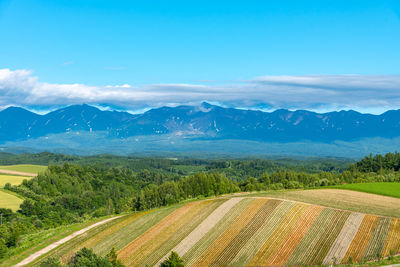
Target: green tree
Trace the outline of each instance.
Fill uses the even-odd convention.
[[[184,267],[183,261],[176,252],[172,251],[170,255],[165,261],[160,264],[161,267]]]
[[[267,186],[269,186],[271,183],[270,177],[268,173],[269,172],[265,172],[260,176],[259,181]]]
[[[7,247],[5,242],[4,239],[0,239],[0,259],[4,258],[7,253],[8,247]]]
[[[95,254],[92,250],[85,247],[84,247],[73,256],[68,263],[67,267],[113,267],[112,263],[105,257],[100,257]]]
[[[121,267],[125,266],[117,259],[117,252],[114,246],[107,255],[109,261],[112,265],[114,267]]]

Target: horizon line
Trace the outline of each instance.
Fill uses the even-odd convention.
[[[75,106],[88,106],[99,110],[105,112],[105,111],[116,112],[124,112],[133,115],[140,115],[152,110],[168,107],[168,108],[189,107],[199,107],[205,104],[216,107],[227,109],[231,108],[231,109],[251,111],[257,111],[265,113],[273,113],[279,111],[285,111],[294,112],[303,111],[310,112],[322,115],[337,112],[354,112],[365,115],[379,116],[391,111],[396,111],[400,110],[400,109],[388,109],[384,111],[379,113],[363,112],[356,109],[351,108],[347,109],[335,109],[324,111],[319,111],[316,109],[297,109],[283,108],[267,109],[252,107],[239,107],[229,106],[221,104],[212,104],[213,101],[203,101],[198,105],[192,104],[186,104],[168,105],[149,107],[133,110],[125,109],[121,107],[115,107],[115,105],[111,105],[90,103],[84,103],[65,105],[59,105],[53,108],[34,108],[27,106],[10,105],[3,107],[5,108],[0,109],[0,113],[10,108],[18,108],[23,109],[32,113],[43,116],[55,111]]]

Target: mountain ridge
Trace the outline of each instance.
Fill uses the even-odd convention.
[[[305,140],[324,142],[330,142],[338,140],[347,141],[373,137],[393,138],[400,136],[400,110],[389,110],[379,115],[365,114],[352,110],[321,113],[305,110],[292,111],[285,109],[280,109],[270,112],[221,107],[204,102],[198,106],[183,105],[175,107],[162,107],[152,109],[141,114],[133,114],[121,111],[103,111],[95,107],[86,104],[69,106],[55,110],[43,115],[37,114],[20,107],[8,107],[0,112],[0,142],[25,140],[53,134],[81,131],[95,132],[100,131],[107,132],[109,138],[125,138],[135,136],[174,134],[180,136],[210,139],[235,139],[252,140],[268,142],[291,142]]]

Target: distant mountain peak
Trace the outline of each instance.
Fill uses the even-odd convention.
[[[200,111],[204,112],[208,112],[212,110],[216,107],[218,107],[207,102],[202,102],[200,106],[199,107]]]
[[[184,105],[175,107],[163,107],[150,110],[142,114],[133,115],[126,112],[117,112],[103,111],[93,106],[85,104],[68,106],[43,115],[39,115],[18,107],[10,107],[0,112],[0,142],[19,140],[23,139],[41,137],[51,134],[79,131],[101,132],[106,133],[109,138],[124,138],[136,136],[156,136],[164,134],[174,134],[183,138],[187,136],[196,136],[200,138],[207,138],[252,140],[270,142],[289,142],[306,140],[322,142],[331,142],[337,140],[352,140],[369,137],[377,137],[392,138],[400,136],[400,110],[386,112],[381,115],[362,114],[355,111],[349,111],[331,112],[322,114],[305,110],[290,111],[286,109],[279,109],[272,112],[267,112],[220,107],[206,102],[204,102],[197,106]]]
[[[201,103],[201,106],[205,108],[211,108],[216,106],[209,103],[204,101],[204,102]]]
[[[10,106],[1,111],[2,112],[11,112],[9,111],[13,112],[18,111],[31,112],[21,107],[11,106]]]
[[[1,111],[0,110],[0,115],[7,117],[8,115],[10,118],[11,119],[17,119],[21,117],[22,116],[30,117],[41,116],[37,114],[21,107],[10,106],[5,109]]]
[[[75,104],[77,105],[72,105],[62,108],[62,110],[99,110],[99,111],[101,110],[96,107],[86,104]]]

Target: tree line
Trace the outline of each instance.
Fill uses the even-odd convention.
[[[375,172],[391,170],[394,171],[400,171],[400,153],[396,152],[394,153],[388,153],[384,155],[377,154],[375,155],[371,154],[365,157],[359,161],[349,167],[350,170],[354,170],[362,172]]]

